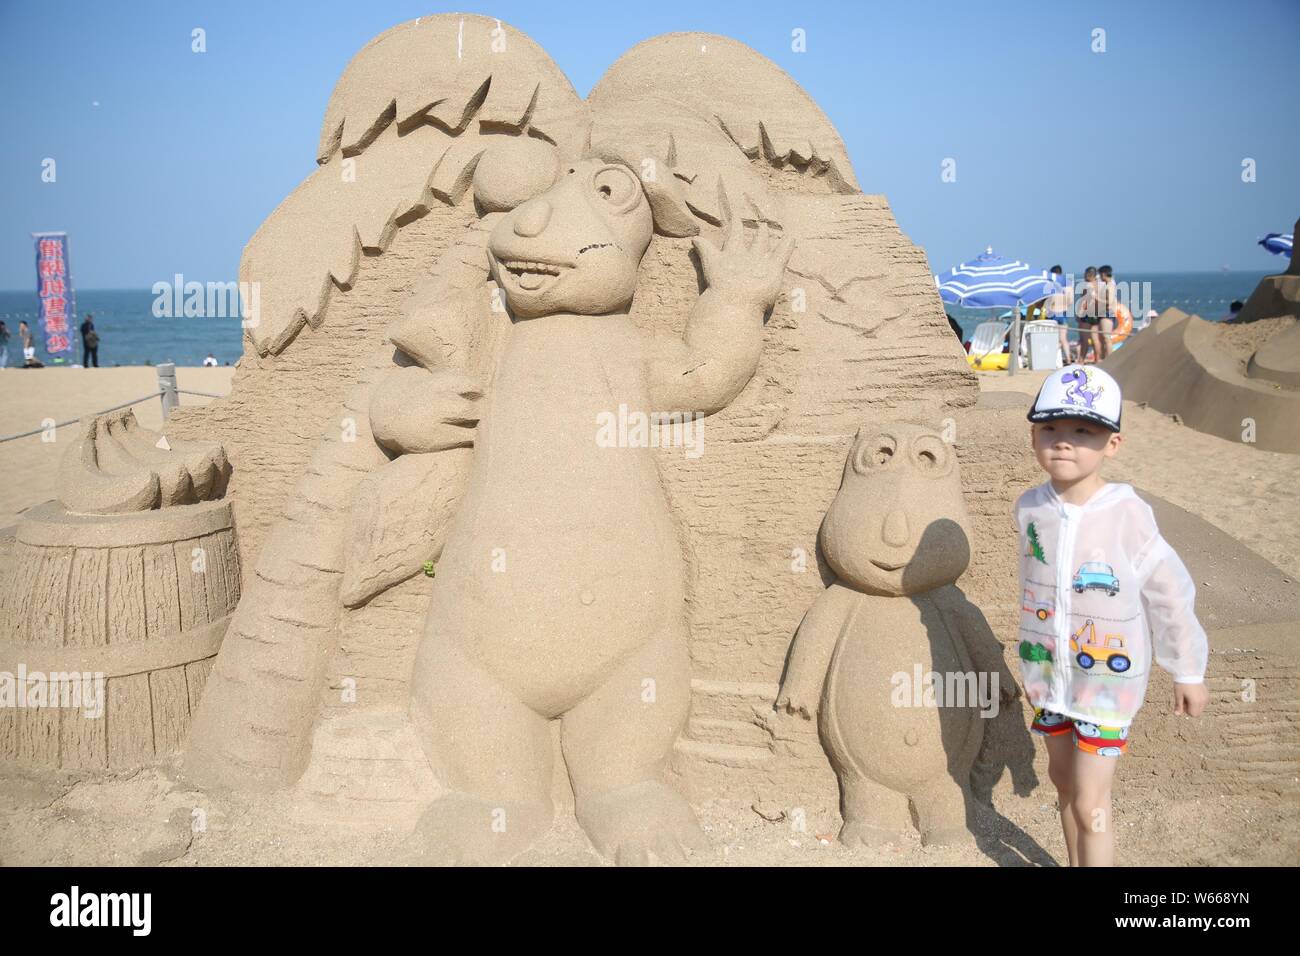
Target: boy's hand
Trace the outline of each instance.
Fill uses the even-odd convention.
[[[1200,717],[1208,701],[1208,691],[1203,683],[1190,684],[1174,683],[1174,714],[1195,717]]]

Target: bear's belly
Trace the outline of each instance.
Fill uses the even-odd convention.
[[[970,760],[970,736],[981,728],[976,727],[981,694],[987,695],[960,635],[951,632],[940,610],[927,598],[886,598],[866,595],[839,643],[831,664],[822,707],[822,737],[838,761],[895,790],[905,791],[950,770],[957,771]]]
[[[644,408],[644,387],[633,373],[602,360],[596,369],[586,347],[561,355],[538,355],[551,339],[533,341],[525,365],[505,361],[480,430],[467,492],[451,528],[437,571],[427,630],[430,640],[452,639],[531,706],[545,713],[562,713],[600,684],[620,660],[668,627],[680,627],[684,612],[684,570],[679,544],[651,448],[607,446],[598,441],[598,415],[624,404]]]
[[[566,526],[521,518],[518,522],[501,522],[491,515],[475,525],[465,544],[440,561],[427,629],[430,639],[452,639],[531,706],[543,713],[562,713],[599,685],[619,661],[665,629],[679,622],[684,608],[681,561],[675,544],[642,505],[641,514],[627,515],[616,525],[584,523]]]

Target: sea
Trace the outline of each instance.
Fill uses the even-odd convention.
[[[155,313],[167,312],[152,291],[76,289],[77,328],[87,312],[92,314],[100,340],[99,357],[100,366],[153,365],[171,361],[180,366],[198,366],[211,353],[220,365],[233,365],[242,353],[242,328],[238,317],[172,317]],[[1285,266],[1270,271],[1248,272],[1231,271],[1146,273],[1135,275],[1116,274],[1117,283],[1131,290],[1140,309],[1132,309],[1137,317],[1153,307],[1159,313],[1172,306],[1214,321],[1225,317],[1233,300],[1245,301],[1263,276],[1284,270]],[[17,336],[19,319],[35,323],[38,297],[33,291],[0,291],[0,318],[10,330],[9,364],[21,363],[21,347]],[[968,339],[976,324],[997,316],[997,310],[972,310],[948,305],[947,312],[961,324]],[[33,327],[38,355],[47,365],[52,364],[39,330]],[[80,338],[78,334],[72,364],[81,362]]]

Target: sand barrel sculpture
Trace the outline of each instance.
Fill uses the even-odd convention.
[[[616,62],[584,102],[541,48],[496,19],[442,14],[400,25],[369,42],[346,68],[327,106],[315,171],[269,216],[245,249],[240,276],[261,289],[230,399],[173,415],[169,435],[217,437],[227,449],[244,572],[243,595],[208,681],[185,750],[183,769],[200,786],[292,790],[324,815],[413,827],[425,861],[493,862],[513,856],[570,806],[597,850],[617,860],[676,859],[701,840],[691,803],[710,796],[834,806],[835,778],[814,728],[775,711],[778,683],[798,620],[834,576],[815,540],[855,434],[865,421],[907,417],[942,430],[961,456],[974,536],[1000,543],[1009,507],[1007,447],[988,424],[1007,415],[1023,433],[1023,409],[985,409],[935,295],[924,255],[900,233],[882,197],[862,194],[835,129],[788,75],[746,47],[716,35],[672,34],[642,43]],[[1014,545],[981,549],[963,581],[974,596],[1011,573]]]
[[[220,445],[171,441],[139,425],[130,411],[90,418],[60,464],[59,499],[30,509],[0,541],[0,682],[0,695],[9,697],[0,708],[0,760],[34,768],[117,769],[139,766],[175,752],[181,744],[240,592],[239,555],[229,502],[222,499],[230,468]]]

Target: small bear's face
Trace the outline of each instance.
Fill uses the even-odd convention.
[[[970,563],[968,518],[962,495],[955,451],[935,430],[901,421],[875,429],[864,428],[858,433],[845,466],[841,487],[823,522],[820,537],[823,553],[837,575],[846,583],[870,594],[910,596],[955,582]]]

